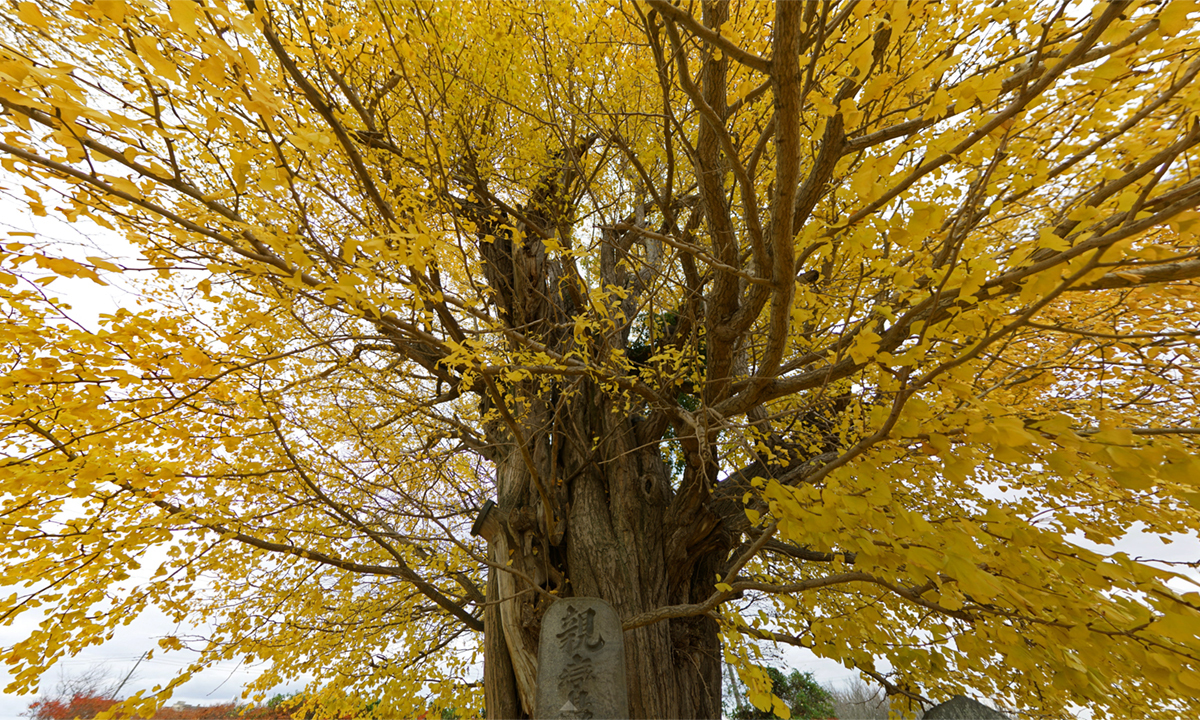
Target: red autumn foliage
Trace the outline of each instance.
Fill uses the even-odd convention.
[[[290,720],[291,715],[281,707],[256,706],[248,708],[231,702],[217,705],[174,707],[161,707],[149,720]],[[67,700],[57,699],[35,701],[29,707],[27,716],[34,720],[90,720],[103,711],[111,708],[120,701],[107,697],[85,693],[76,693]]]
[[[66,701],[57,699],[38,701],[31,704],[29,708],[29,716],[35,720],[73,720],[77,718],[89,719],[94,717],[99,713],[110,708],[117,703],[117,700],[100,696],[76,694]]]

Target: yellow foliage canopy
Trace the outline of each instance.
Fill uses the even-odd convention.
[[[0,602],[3,623],[38,609],[49,619],[4,653],[18,692],[34,689],[43,670],[151,605],[182,622],[210,624],[191,670],[232,657],[271,661],[255,692],[306,673],[333,698],[374,698],[399,717],[436,705],[528,715],[539,615],[555,595],[598,594],[615,604],[627,630],[633,716],[711,716],[721,689],[686,690],[723,655],[741,669],[758,705],[772,701],[752,662],[759,643],[791,643],[863,671],[897,697],[921,704],[969,688],[1008,706],[1055,715],[1074,702],[1105,716],[1173,716],[1200,711],[1200,597],[1172,567],[1077,545],[1199,530],[1200,124],[1200,13],[1193,2],[1038,3],[668,2],[489,3],[40,0],[0,8],[0,165],[28,208],[118,230],[140,249],[138,262],[69,258],[45,238],[10,237],[1,247],[0,583],[17,591]],[[103,279],[137,267],[158,271],[139,285],[148,303],[82,328],[52,295],[54,276]],[[506,513],[504,537],[474,538],[471,522],[489,497]],[[508,676],[468,687],[481,652],[507,657]]]

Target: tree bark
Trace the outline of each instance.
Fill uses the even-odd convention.
[[[662,606],[697,602],[709,596],[723,551],[716,545],[685,560],[685,567],[670,559],[681,554],[670,547],[678,524],[667,517],[674,492],[657,445],[638,446],[636,417],[609,406],[595,388],[586,388],[544,425],[555,430],[524,438],[539,463],[538,474],[556,487],[552,495],[564,500],[555,512],[565,516],[565,531],[555,544],[546,529],[541,501],[523,454],[511,443],[503,445],[495,460],[502,530],[490,539],[491,554],[503,568],[492,568],[487,601],[500,600],[498,612],[489,607],[485,646],[488,672],[488,717],[532,717],[537,650],[542,618],[553,599],[531,587],[530,580],[560,597],[583,596],[604,598],[623,620]],[[719,717],[721,706],[721,662],[716,621],[706,616],[666,621],[628,631],[624,637],[631,718]]]
[[[485,663],[500,686],[487,691],[488,717],[531,717],[535,711],[537,654],[542,618],[555,598],[585,596],[605,599],[623,620],[665,606],[697,603],[713,593],[714,577],[732,545],[710,507],[715,468],[707,454],[690,449],[682,476],[673,482],[660,450],[666,423],[648,420],[652,408],[602,387],[592,377],[567,375],[548,382],[545,377],[508,381],[481,401],[495,474],[497,511],[501,528],[488,539],[491,558],[488,600],[499,603],[486,624]],[[501,320],[516,333],[558,353],[591,352],[601,367],[612,354],[624,353],[633,316],[612,332],[581,340],[564,327],[577,314],[584,281],[564,257],[550,257],[540,237],[570,236],[571,192],[580,159],[597,138],[590,136],[556,154],[525,205],[511,212],[503,207],[471,208],[485,271]],[[719,717],[721,710],[721,659],[716,621],[710,617],[689,617],[654,623],[624,633],[631,718]],[[628,300],[640,292],[639,277],[619,263],[642,236],[607,230],[598,280],[605,286],[626,288]],[[476,197],[489,198],[484,181],[477,178]]]
[[[486,606],[484,615],[485,671],[484,675],[485,701],[488,717],[512,719],[529,717],[522,710],[521,700],[518,694],[516,678],[503,631],[500,604],[499,575],[494,571],[489,574],[486,595]]]

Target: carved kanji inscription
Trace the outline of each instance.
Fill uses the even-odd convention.
[[[547,613],[543,621],[539,650],[537,718],[541,720],[574,719],[628,718],[628,707],[623,639],[620,623],[612,607],[598,598],[569,598],[555,602]]]

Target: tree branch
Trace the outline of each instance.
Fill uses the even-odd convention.
[[[675,6],[664,0],[646,0],[647,4],[664,16],[680,24],[693,34],[718,48],[724,53],[740,63],[763,73],[771,73],[773,63],[741,48],[730,40],[720,35],[719,31],[707,27],[682,8]]]

